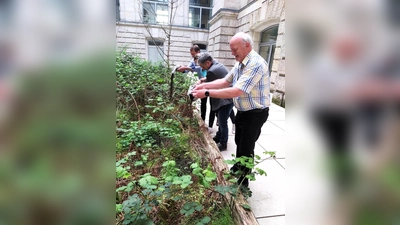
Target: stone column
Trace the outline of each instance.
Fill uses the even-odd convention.
[[[218,61],[226,66],[229,70],[233,67],[235,63],[235,58],[231,55],[231,51],[229,45],[229,41],[236,32],[237,30],[237,12],[230,11],[226,11],[222,10],[210,20],[209,46],[208,48],[211,55]]]

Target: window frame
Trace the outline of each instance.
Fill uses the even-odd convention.
[[[116,0],[116,22],[120,22],[121,21],[120,2],[119,0]]]
[[[210,7],[200,6],[195,5],[191,5],[190,0],[189,3],[189,15],[190,13],[190,9],[192,8],[196,8],[200,9],[200,11],[199,15],[200,15],[199,21],[199,26],[190,26],[190,20],[191,20],[189,16],[188,15],[189,21],[188,26],[190,27],[204,29],[209,29],[209,21],[212,15],[212,9],[213,1],[211,0],[210,3]],[[202,19],[202,15],[203,9],[205,9],[209,10],[209,17],[206,24],[204,28],[201,27],[202,23],[201,24]]]
[[[160,46],[162,50],[162,53],[164,53],[165,45],[165,40],[157,39],[148,38],[147,40],[146,38],[147,50],[147,60],[151,62],[163,62],[165,60],[164,55],[165,54],[161,54],[158,49],[158,46]],[[154,48],[156,49],[159,56],[161,57],[159,61],[155,61],[151,59],[150,58],[150,48]],[[156,45],[159,43],[161,45]]]
[[[269,46],[268,53],[267,58],[269,58],[265,61],[267,61],[269,69],[269,74],[271,74],[272,70],[273,59],[275,52],[276,44],[276,40],[274,41],[261,42],[262,36],[263,34],[269,30],[279,27],[279,24],[275,24],[277,25],[270,26],[262,31],[260,33],[260,41],[258,53],[260,53],[261,47]],[[278,37],[278,33],[277,31],[277,35]]]
[[[147,0],[143,0],[142,3],[142,21],[143,23],[154,24],[167,24],[169,23],[168,18],[169,20],[169,6],[168,1],[164,0],[165,1]],[[166,6],[167,10],[167,20],[165,23],[161,22],[157,22],[157,18],[158,16],[156,12],[152,12],[152,14],[154,17],[154,22],[147,22],[145,21],[144,12],[144,5],[145,3],[149,4],[153,4],[155,10],[157,11],[157,5],[162,5]]]
[[[200,49],[200,51],[201,53],[206,52],[207,52],[207,46],[208,48],[207,43],[192,43],[192,47],[194,45],[198,45]]]

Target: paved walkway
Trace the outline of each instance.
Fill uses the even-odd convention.
[[[271,158],[261,163],[257,166],[267,172],[267,176],[257,176],[256,181],[250,182],[249,187],[253,192],[252,197],[249,198],[248,201],[260,225],[285,225],[285,137],[285,109],[277,105],[273,104],[270,107],[269,118],[262,128],[262,132],[257,142],[255,149],[255,154],[260,156],[263,159],[270,157],[262,153],[265,151],[276,151],[276,158]],[[228,120],[229,131],[228,150],[221,152],[225,159],[232,159],[231,155],[236,153],[236,145],[234,141],[234,134],[232,134],[232,124],[229,118]],[[212,136],[213,138],[218,128],[214,123]],[[208,125],[208,113],[207,111],[206,122]],[[209,103],[207,103],[207,110],[209,110]]]

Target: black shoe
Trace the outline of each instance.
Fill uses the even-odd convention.
[[[222,144],[220,143],[217,145],[219,150],[222,151],[227,150],[227,144]]]
[[[214,136],[213,139],[217,145],[220,141],[220,137]]]

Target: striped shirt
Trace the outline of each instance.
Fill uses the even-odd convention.
[[[233,84],[233,86],[243,91],[244,93],[237,97],[233,99],[235,107],[240,111],[247,111],[255,109],[263,109],[270,106],[270,101],[270,78],[268,70],[268,64],[259,54],[252,50],[244,59],[241,63],[237,62],[230,72],[224,78],[229,82]]]

